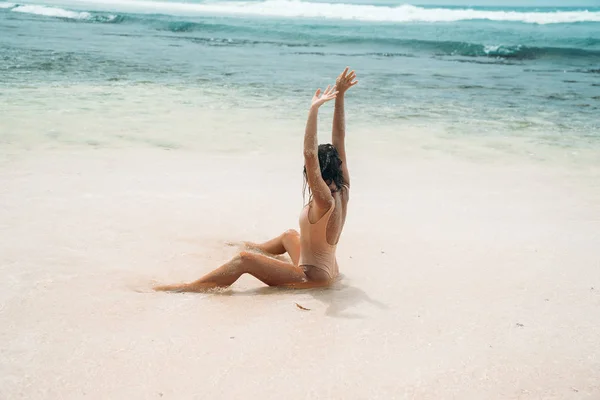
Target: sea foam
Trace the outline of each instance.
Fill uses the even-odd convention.
[[[313,18],[404,23],[409,22],[452,22],[466,20],[481,20],[506,21],[541,24],[588,22],[600,22],[600,12],[584,10],[576,11],[540,11],[533,12],[511,11],[495,11],[471,9],[425,8],[406,4],[395,7],[336,3],[316,3],[294,0],[274,0],[243,2],[223,2],[191,3],[137,0],[66,0],[59,3],[77,5],[79,9],[175,15],[179,16],[213,14],[230,14],[278,17]],[[52,12],[43,8],[41,12]],[[62,10],[66,15],[72,12]]]
[[[108,22],[115,20],[118,17],[114,15],[102,16],[94,15],[89,12],[83,11],[73,11],[55,7],[36,5],[17,5],[15,4],[11,11],[15,12],[31,14],[43,16],[68,19],[89,21]]]
[[[43,6],[33,5],[20,5],[12,9],[13,12],[17,12],[53,17],[72,19],[89,19],[93,16],[88,12],[79,12],[66,10],[59,8]]]

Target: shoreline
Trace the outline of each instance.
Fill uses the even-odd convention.
[[[19,89],[9,89],[0,98],[0,107],[6,116],[0,122],[0,143],[6,148],[26,149],[71,147],[100,148],[156,147],[161,149],[237,153],[269,151],[293,152],[303,133],[307,109],[300,100],[290,106],[275,99],[244,97],[232,89],[217,93],[208,88],[156,85],[127,86],[113,85],[98,86],[70,85],[66,87],[35,88],[27,95]],[[421,156],[422,149],[486,162],[486,158],[515,161],[530,159],[535,162],[558,163],[595,167],[600,156],[600,141],[593,133],[575,130],[562,132],[553,131],[550,125],[546,131],[541,124],[536,129],[511,130],[509,125],[473,120],[466,121],[377,118],[361,111],[363,98],[358,94],[349,94],[346,114],[350,144],[393,156],[393,152],[405,153],[407,148]],[[320,141],[327,142],[333,108],[325,107],[320,113],[319,123]]]

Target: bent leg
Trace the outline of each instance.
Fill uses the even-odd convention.
[[[273,239],[261,244],[248,243],[249,246],[270,254],[278,255],[288,253],[294,265],[298,265],[300,253],[300,234],[295,230],[290,229]]]
[[[269,286],[284,286],[306,282],[307,278],[303,269],[288,262],[278,260],[261,254],[242,252],[244,272],[250,274]]]
[[[244,273],[248,273],[270,286],[287,286],[306,282],[307,278],[302,268],[283,261],[277,260],[264,255],[248,252],[242,252],[230,261],[194,282],[187,284],[160,286],[153,288],[157,291],[199,292],[218,287],[225,287],[229,286],[233,283]]]

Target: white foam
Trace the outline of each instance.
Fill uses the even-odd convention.
[[[600,12],[582,11],[523,12],[513,11],[491,11],[468,9],[425,8],[409,5],[402,5],[395,7],[334,3],[314,3],[296,0],[275,0],[240,2],[228,2],[186,3],[140,0],[59,0],[61,4],[77,4],[77,8],[140,13],[157,13],[184,16],[211,14],[229,14],[280,17],[297,17],[388,22],[448,22],[480,19],[498,21],[510,21],[541,24],[582,22],[600,22]]]
[[[39,15],[53,17],[82,20],[89,19],[93,16],[88,12],[79,12],[66,10],[59,8],[43,6],[33,5],[20,5],[12,9],[13,12],[18,12]]]
[[[487,53],[495,52],[499,50],[501,46],[497,45],[487,45],[485,46],[484,47],[484,51],[487,55]]]
[[[17,5],[14,3],[0,2],[0,9],[6,9],[15,7]]]

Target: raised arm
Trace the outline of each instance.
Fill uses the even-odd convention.
[[[318,111],[319,107],[326,102],[336,98],[337,94],[336,88],[328,86],[326,90],[321,94],[321,89],[318,89],[313,97],[306,126],[304,141],[304,156],[306,172],[308,184],[313,195],[313,198],[318,208],[327,210],[330,207],[333,200],[330,189],[322,178],[320,168],[318,157],[317,123]]]
[[[345,115],[344,104],[345,92],[351,87],[359,82],[355,80],[356,76],[354,71],[348,72],[349,68],[347,66],[344,71],[338,77],[336,81],[336,87],[339,92],[336,98],[333,120],[332,137],[332,144],[337,150],[342,162],[342,172],[345,183],[349,186],[350,181],[346,158],[345,143]]]

